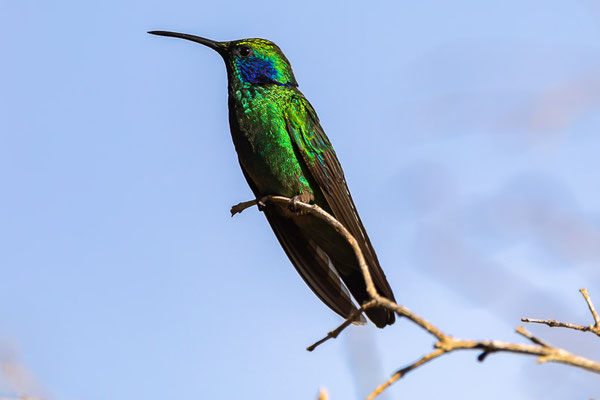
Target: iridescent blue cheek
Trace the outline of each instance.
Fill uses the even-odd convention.
[[[277,72],[274,67],[272,61],[258,57],[251,57],[249,58],[241,58],[236,60],[241,76],[243,81],[253,84],[278,83],[276,79],[277,77]]]

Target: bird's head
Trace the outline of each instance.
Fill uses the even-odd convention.
[[[257,85],[273,84],[283,86],[297,86],[290,63],[277,45],[267,40],[261,39],[247,39],[225,42],[219,42],[193,35],[164,31],[150,31],[149,34],[174,37],[189,40],[207,46],[220,54],[226,63],[230,85],[246,87]]]

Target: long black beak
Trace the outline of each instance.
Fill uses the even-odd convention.
[[[220,54],[224,54],[226,50],[227,46],[227,42],[220,42],[193,35],[181,33],[165,31],[148,31],[149,34],[179,38],[192,41],[206,46],[215,50]]]

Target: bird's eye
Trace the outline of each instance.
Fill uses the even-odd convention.
[[[239,49],[239,53],[241,57],[247,57],[251,55],[252,51],[252,49],[248,46],[241,46]]]

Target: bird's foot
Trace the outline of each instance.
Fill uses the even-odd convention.
[[[309,193],[302,193],[302,194],[294,196],[291,198],[288,204],[288,209],[293,212],[301,215],[307,213],[306,211],[302,211],[298,206],[297,203],[300,202],[304,203],[308,203],[314,200],[314,195]]]

